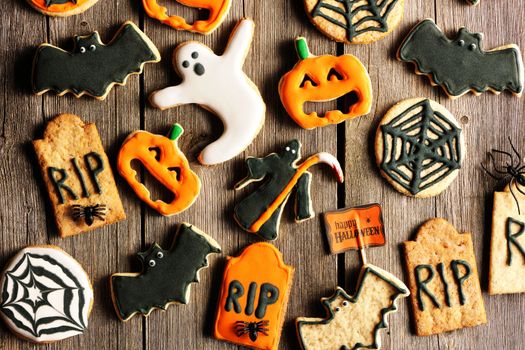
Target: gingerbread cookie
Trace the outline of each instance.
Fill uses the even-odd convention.
[[[476,95],[489,91],[498,94],[507,89],[517,96],[521,96],[523,89],[523,64],[520,49],[514,44],[502,46],[488,51],[482,49],[483,34],[479,33],[471,33],[465,27],[461,28],[454,40],[448,39],[432,19],[425,19],[416,25],[406,37],[398,51],[397,56],[400,61],[414,63],[416,67],[416,74],[428,76],[432,84],[441,86],[450,98],[457,98],[471,91]]]
[[[362,0],[358,1],[350,0],[304,0],[305,10],[311,22],[325,35],[335,41],[354,44],[367,44],[382,39],[396,28],[402,19],[404,8],[404,0],[386,0],[382,1],[372,0]]]
[[[145,12],[152,18],[156,19],[165,24],[175,29],[185,30],[204,34],[208,34],[215,30],[222,22],[226,16],[231,6],[231,0],[175,0],[179,3],[186,6],[208,11],[208,18],[204,20],[196,20],[193,24],[188,24],[184,18],[176,15],[167,15],[167,8],[158,4],[157,0],[142,0]]]
[[[490,247],[489,284],[488,290],[490,294],[498,294],[521,293],[525,292],[525,282],[521,277],[525,272],[525,234],[525,215],[520,214],[525,206],[525,195],[517,188],[518,184],[513,182],[501,192],[494,192],[492,219],[492,230]]]
[[[406,195],[421,198],[434,196],[444,191],[455,178],[461,166],[465,152],[464,136],[458,122],[446,108],[432,100],[424,98],[416,98],[402,101],[393,106],[386,114],[380,123],[376,133],[375,146],[376,161],[381,173],[395,189]]]
[[[35,9],[43,14],[50,16],[65,17],[79,14],[85,11],[91,7],[99,1],[97,0],[27,0],[28,3]]]
[[[467,233],[460,234],[450,223],[443,219],[431,219],[424,223],[418,231],[415,241],[407,241],[403,243],[411,296],[412,312],[415,320],[416,334],[421,336],[441,333],[467,327],[471,327],[483,324],[487,322],[474,253],[471,234]]]
[[[121,147],[118,158],[118,172],[123,176],[133,189],[139,198],[163,215],[168,216],[182,212],[191,206],[198,197],[201,186],[200,178],[191,170],[187,157],[178,149],[177,141],[183,132],[183,128],[178,124],[174,124],[168,137],[157,135],[144,131],[136,131],[128,136]],[[136,171],[131,167],[134,160],[140,161],[147,171],[154,177],[167,189],[173,194],[173,199],[169,204],[161,200],[152,200],[148,188],[138,180]]]
[[[256,243],[246,247],[239,257],[228,257],[228,262],[224,274],[223,282],[220,292],[216,319],[214,326],[214,334],[215,338],[255,349],[270,350],[278,349],[282,327],[284,320],[294,269],[283,262],[282,255],[273,245],[266,243]]]
[[[139,273],[116,273],[110,276],[110,287],[112,298],[117,315],[122,321],[126,321],[138,313],[147,316],[155,309],[166,310],[171,304],[187,304],[190,296],[190,283],[199,281],[199,271],[208,266],[207,256],[213,253],[219,253],[221,248],[215,240],[190,224],[183,223],[179,226],[172,247],[168,250],[164,250],[156,242],[145,252],[137,253],[144,269]]]
[[[0,281],[0,316],[13,333],[22,338],[37,343],[48,343],[57,341],[81,334],[86,330],[93,302],[93,291],[89,278],[80,264],[72,257],[56,246],[48,245],[29,246],[19,251],[7,264],[3,271]]]
[[[180,45],[174,51],[173,62],[176,70],[183,79],[181,84],[160,90],[151,94],[150,101],[153,106],[163,110],[183,104],[196,103],[220,117],[224,125],[224,132],[218,139],[203,149],[198,160],[205,165],[213,165],[227,161],[239,154],[252,143],[264,123],[266,107],[256,86],[241,70],[252,40],[255,26],[251,19],[243,19],[237,25],[232,32],[226,49],[222,56],[218,56],[206,46],[197,42],[187,42]]]
[[[67,114],[62,114],[48,122],[45,130],[43,139],[33,141],[34,146],[48,194],[52,204],[58,233],[62,237],[71,236],[122,220],[126,218],[108,159],[101,142],[96,126],[92,124],[85,124],[78,116]]]
[[[354,296],[349,296],[343,289],[338,287],[335,293],[330,297],[320,299],[327,313],[327,318],[313,318],[301,317],[296,320],[297,331],[302,350],[326,350],[359,349],[363,348],[376,349],[381,349],[381,340],[379,331],[388,327],[387,315],[397,311],[397,301],[401,298],[405,298],[410,294],[408,289],[399,279],[387,272],[371,264],[365,264],[361,270],[357,290]]]
[[[335,157],[328,153],[322,152],[309,157],[302,164],[297,164],[301,157],[300,151],[301,145],[298,140],[291,140],[280,153],[273,153],[263,158],[250,157],[246,159],[248,174],[245,178],[235,185],[235,189],[239,190],[253,182],[265,181],[261,186],[237,204],[234,209],[234,216],[236,221],[244,230],[254,233],[265,239],[273,240],[277,238],[281,215],[284,207],[293,189],[296,189],[295,211],[296,223],[312,218],[315,214],[311,205],[310,192],[311,173],[307,171],[313,165],[323,163],[330,165],[339,182],[344,182],[344,176],[339,163]]]
[[[279,83],[279,94],[284,107],[293,120],[303,128],[310,129],[331,124],[336,124],[369,113],[372,105],[372,90],[370,78],[366,69],[359,59],[352,55],[347,54],[339,56],[328,55],[314,56],[310,54],[305,37],[297,37],[295,41],[296,50],[300,60],[292,69],[282,77]],[[331,110],[324,113],[313,111],[307,114],[304,110],[305,103],[331,101],[346,95],[351,96],[356,100],[345,111],[337,110]]]
[[[78,36],[74,38],[75,46],[72,52],[65,51],[55,46],[46,43],[39,46],[34,59],[33,68],[32,86],[35,94],[41,95],[51,90],[61,96],[67,93],[72,93],[78,98],[85,94],[100,100],[104,100],[114,85],[125,85],[128,76],[141,73],[146,63],[155,63],[160,61],[160,54],[153,43],[134,23],[127,21],[120,28],[111,41],[107,45],[102,43],[97,31],[85,36]]]

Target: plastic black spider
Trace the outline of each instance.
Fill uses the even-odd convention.
[[[235,324],[235,330],[238,337],[240,337],[248,333],[249,337],[252,342],[256,342],[259,332],[267,336],[268,336],[268,332],[269,320],[263,320],[258,322],[253,322],[237,321]]]
[[[106,205],[102,204],[98,204],[91,206],[84,206],[76,204],[72,206],[72,215],[75,221],[79,219],[84,218],[85,222],[88,226],[91,226],[96,218],[104,221],[106,213]]]
[[[510,177],[509,187],[518,209],[518,214],[521,214],[519,202],[513,189],[514,186],[519,192],[525,196],[525,191],[521,188],[525,187],[525,165],[522,165],[522,161],[521,154],[517,151],[509,136],[509,142],[514,154],[507,152],[495,149],[492,149],[492,153],[488,153],[490,160],[491,160],[493,169],[496,174],[490,172],[482,163],[481,165],[484,170],[493,178],[497,180],[506,180]],[[501,154],[508,158],[506,165],[498,167],[495,160],[494,153]],[[516,165],[514,155],[517,157]]]

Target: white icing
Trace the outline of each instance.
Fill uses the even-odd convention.
[[[247,53],[250,47],[254,32],[254,24],[252,20],[242,19],[232,33],[228,44],[223,55],[218,56],[206,46],[197,42],[185,42],[174,50],[174,65],[184,81],[179,85],[170,87],[154,92],[150,97],[151,105],[161,109],[166,109],[183,104],[196,103],[216,114],[222,121],[224,125],[224,131],[220,138],[206,147],[199,156],[199,160],[202,164],[211,165],[224,162],[236,156],[252,143],[264,122],[265,114],[265,104],[256,86],[243,72],[242,67]],[[199,63],[204,69],[202,76],[196,73],[200,71],[195,68]],[[198,57],[194,58],[196,52]]]
[[[61,250],[51,247],[36,246],[23,249],[13,258],[5,268],[0,283],[0,314],[9,327],[20,336],[35,342],[49,342],[61,340],[82,333],[88,325],[88,318],[93,300],[93,293],[90,282],[85,272],[78,262]],[[46,261],[44,257],[53,258],[57,263]],[[69,329],[52,330],[59,327],[66,327]],[[46,322],[41,321],[45,318],[52,318]],[[69,303],[65,301],[71,299]]]

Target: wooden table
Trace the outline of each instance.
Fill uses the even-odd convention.
[[[492,194],[496,184],[479,168],[488,150],[494,146],[506,148],[509,135],[521,150],[525,150],[522,134],[523,127],[524,101],[506,93],[498,96],[488,93],[478,97],[470,95],[451,101],[437,88],[431,88],[426,78],[414,75],[412,66],[398,62],[393,58],[401,40],[418,20],[431,17],[451,36],[463,25],[486,34],[485,49],[513,42],[525,48],[525,6],[521,0],[482,0],[479,7],[470,7],[462,0],[406,0],[405,16],[399,28],[382,41],[362,46],[346,46],[332,42],[315,30],[306,17],[301,0],[236,0],[224,24],[209,37],[177,31],[146,17],[138,0],[103,0],[82,15],[61,19],[47,18],[34,11],[22,0],[4,0],[1,15],[1,65],[2,121],[0,125],[0,265],[4,264],[18,249],[30,244],[57,244],[79,260],[93,280],[96,299],[88,330],[84,335],[39,348],[84,349],[232,349],[238,347],[212,339],[211,334],[219,288],[226,255],[236,255],[256,238],[238,228],[232,217],[233,205],[248,192],[235,193],[232,185],[245,175],[244,157],[250,155],[262,156],[279,148],[290,139],[297,138],[303,143],[303,156],[326,150],[336,155],[345,168],[346,182],[339,187],[329,171],[321,167],[315,169],[312,183],[314,207],[317,213],[334,208],[377,202],[383,203],[388,245],[368,250],[369,261],[404,279],[399,243],[412,237],[417,227],[429,217],[445,217],[461,230],[472,232],[483,290],[487,284]],[[139,128],[164,135],[174,121],[180,122],[186,130],[180,144],[203,183],[203,190],[195,205],[182,214],[169,218],[161,217],[140,202],[121,177],[116,178],[128,217],[126,221],[71,238],[60,239],[57,235],[35,156],[30,141],[42,134],[45,121],[62,112],[74,113],[96,124],[113,165],[120,145],[128,133]],[[220,166],[202,167],[196,160],[199,151],[222,131],[218,118],[195,106],[184,106],[161,112],[150,107],[146,98],[151,91],[180,81],[171,65],[172,49],[185,40],[199,40],[221,53],[235,24],[244,15],[256,21],[256,35],[244,69],[258,86],[267,104],[266,122],[256,141],[240,156]],[[423,96],[438,100],[462,121],[469,152],[458,177],[443,195],[428,199],[412,199],[400,195],[379,175],[373,157],[373,140],[378,122],[387,109],[400,99]],[[73,35],[99,30],[104,41],[109,40],[121,23],[129,19],[138,24],[159,48],[163,58],[160,64],[146,66],[144,75],[132,77],[126,86],[115,88],[103,103],[90,98],[57,97],[52,94],[36,97],[30,93],[30,74],[33,55],[38,44],[48,42],[71,49]],[[114,312],[108,289],[108,277],[112,272],[140,270],[134,255],[155,241],[169,246],[177,222],[191,222],[211,235],[222,245],[224,255],[211,258],[211,267],[201,272],[202,282],[192,285],[190,305],[170,307],[167,312],[153,312],[149,318],[136,317],[126,323],[119,322]],[[375,100],[371,114],[342,124],[309,131],[299,128],[286,114],[280,103],[277,91],[278,80],[296,61],[292,38],[299,35],[307,36],[313,53],[354,54],[365,63],[372,79]],[[295,225],[289,205],[283,216],[280,237],[275,243],[296,271],[280,349],[298,349],[293,320],[299,316],[324,316],[318,298],[330,295],[338,284],[354,291],[359,263],[357,252],[334,256],[327,252],[320,217]],[[417,337],[412,333],[407,300],[401,301],[399,313],[390,316],[390,329],[382,335],[384,349],[519,349],[525,339],[525,299],[522,295],[490,296],[483,292],[490,324],[431,337]],[[0,349],[28,349],[31,345],[16,338],[2,325],[0,329]],[[191,17],[200,15],[180,5],[170,4],[170,9]]]

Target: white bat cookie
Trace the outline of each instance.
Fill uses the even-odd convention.
[[[162,110],[184,104],[196,103],[216,114],[222,121],[224,125],[224,131],[219,139],[205,147],[198,158],[203,165],[213,165],[227,161],[241,153],[245,148],[249,146],[260,130],[264,122],[266,109],[265,104],[256,86],[245,74],[242,69],[243,64],[250,47],[254,32],[255,23],[249,19],[242,19],[233,30],[223,55],[217,55],[208,47],[198,42],[192,41],[183,43],[174,50],[173,63],[176,70],[183,79],[181,84],[156,91],[150,95],[150,101],[153,106]]]

